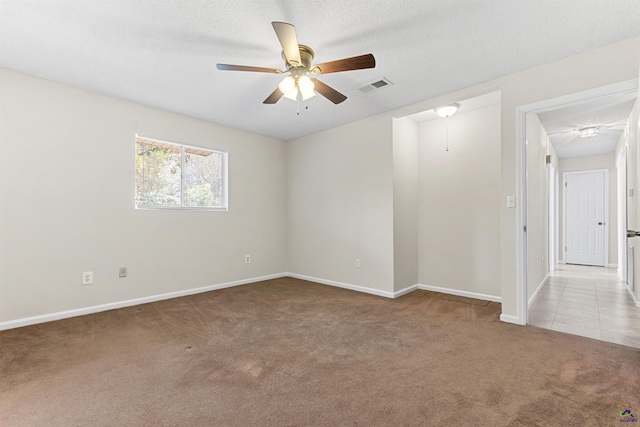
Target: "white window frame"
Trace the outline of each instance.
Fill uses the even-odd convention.
[[[220,211],[229,211],[228,196],[228,151],[192,145],[173,142],[168,141],[152,137],[144,136],[136,134],[133,143],[138,144],[137,140],[140,139],[152,140],[163,144],[167,144],[180,147],[181,172],[180,181],[181,192],[180,197],[181,206],[137,206],[135,203],[135,184],[134,187],[134,206],[136,210],[177,210]],[[184,172],[185,149],[200,150],[215,153],[222,154],[222,193],[222,207],[185,206],[184,205],[185,183]],[[135,161],[134,163],[134,176],[135,174]]]

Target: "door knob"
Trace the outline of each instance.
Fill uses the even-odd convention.
[[[603,222],[598,222],[598,225],[603,225]]]
[[[638,236],[640,236],[640,232],[633,230],[628,230],[627,233],[627,237],[630,238]]]

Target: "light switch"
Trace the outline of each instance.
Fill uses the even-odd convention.
[[[516,206],[516,196],[507,196],[507,208],[515,208]]]

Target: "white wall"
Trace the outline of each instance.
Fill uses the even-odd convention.
[[[618,141],[615,152],[617,188],[616,190],[617,210],[618,236],[625,236],[627,232],[627,203],[628,199],[627,184],[627,150],[625,136],[625,131]],[[627,281],[627,252],[628,238],[618,238],[618,275],[622,281]]]
[[[496,278],[500,285],[504,321],[517,321],[517,209],[506,208],[506,196],[516,195],[516,107],[637,78],[640,59],[640,36],[628,40],[443,95],[390,112],[296,140],[285,146],[280,142],[6,72],[1,72],[0,152],[0,274],[1,320],[139,296],[184,286],[189,287],[272,273],[286,268],[286,239],[288,233],[290,271],[391,292],[394,288],[393,172],[392,119],[501,89],[500,135],[499,268]],[[184,214],[164,211],[157,215],[132,210],[133,166],[126,166],[134,151],[129,142],[136,131],[149,136],[230,150],[231,210],[228,216],[190,211],[188,225],[178,225]],[[90,269],[96,272],[96,285],[78,289],[79,272]],[[131,277],[123,281],[108,279],[124,261],[131,269]],[[255,261],[248,266],[236,264],[249,247]],[[41,180],[27,175],[23,184],[16,181],[35,166]],[[362,269],[353,267],[356,257],[362,258]],[[78,158],[96,160],[82,165]]]
[[[35,316],[274,274],[287,272],[286,151],[284,142],[228,128],[0,69],[0,323]],[[229,152],[230,207],[228,212],[150,210],[134,210],[134,137],[135,133],[171,141],[225,150]],[[80,286],[82,271],[94,271],[95,285]],[[118,279],[119,266],[128,266],[129,278]],[[252,254],[252,264],[244,264],[244,254]]]
[[[640,188],[640,178],[638,175],[638,168],[640,165],[640,151],[638,147],[640,144],[640,115],[639,106],[640,100],[637,99],[624,132],[627,140],[629,148],[627,158],[627,170],[632,169],[632,176],[635,180],[627,182],[634,182],[635,187],[633,200],[628,199],[628,203],[632,205],[635,209],[634,216],[635,219],[634,230],[637,230],[637,227],[640,222],[640,209],[637,192]],[[640,239],[636,236],[634,244],[636,248],[635,253],[634,290],[636,305],[640,302],[640,246],[639,248]],[[630,163],[633,163],[633,167],[629,167]],[[630,153],[634,154],[632,157]]]
[[[392,121],[372,117],[289,142],[287,146],[289,245],[290,272],[298,275],[361,287],[391,295],[394,290],[393,168]],[[355,259],[360,259],[361,267],[355,268]]]
[[[408,118],[393,118],[393,173],[394,177],[393,196],[394,218],[393,216],[394,234],[394,290],[397,292],[417,284],[419,267],[418,257],[418,178],[419,174],[418,157],[418,124]]]
[[[615,152],[605,153],[605,154],[564,158],[559,158],[559,172],[562,180],[562,173],[569,172],[600,169],[605,169],[609,171],[609,201],[608,205],[609,225],[609,250],[608,257],[610,265],[617,264],[618,260],[618,245],[617,226],[618,222],[617,207],[617,183],[616,160]],[[559,230],[559,252],[560,259],[564,260],[564,249],[563,208],[564,186],[560,185],[559,192],[560,196],[559,215],[560,219]]]
[[[640,61],[640,36],[624,41],[524,71],[437,97],[389,113],[397,118],[497,90],[501,90],[501,147],[500,178],[501,182],[500,213],[500,274],[503,320],[516,322],[518,313],[517,308],[517,242],[516,235],[521,232],[516,226],[516,209],[507,208],[505,201],[508,196],[516,194],[516,109],[520,106],[524,106],[578,92],[638,78],[638,65]]]
[[[419,284],[500,297],[501,293],[500,284],[496,279],[500,266],[500,104],[456,114],[448,119],[438,119],[420,123],[418,129],[419,151]],[[445,151],[448,127],[449,151]]]
[[[557,165],[558,161],[557,155],[550,142],[545,130],[536,114],[527,114],[526,145],[527,173],[527,289],[529,301],[545,282],[549,273],[549,177],[549,167],[546,163],[546,156],[550,154],[552,164]]]
[[[500,293],[504,320],[517,322],[517,283],[516,209],[506,208],[506,196],[516,195],[516,111],[518,107],[582,91],[637,78],[640,59],[640,36],[618,43],[440,96],[374,117],[293,141],[289,150],[289,170],[295,172],[288,177],[290,190],[289,210],[291,226],[289,235],[292,270],[310,271],[317,277],[331,276],[332,280],[353,283],[356,279],[361,286],[389,290],[393,288],[393,203],[392,140],[391,122],[394,117],[403,117],[451,103],[499,90],[501,91],[500,135],[500,196],[498,201],[500,221],[499,268],[496,279],[500,284]],[[312,176],[295,163],[311,166],[315,160],[323,164],[332,164],[332,173],[342,177],[355,177],[359,187],[362,181],[358,174],[363,173],[369,176],[379,195],[377,205],[367,200],[355,200],[343,191],[328,196],[324,203],[332,205],[348,204],[349,208],[337,213],[329,220],[315,213],[313,209],[295,206],[300,202],[307,202],[303,189],[309,183],[312,191],[318,188]],[[330,258],[339,262],[340,266],[320,260],[315,264],[309,259],[315,245],[326,240],[320,234],[342,232],[356,221],[355,217],[370,218],[365,227],[375,233],[368,245],[364,239],[351,239],[348,248],[338,249],[339,254],[327,253]],[[355,254],[364,252],[369,247],[377,255],[378,267],[367,276],[372,280],[363,280],[363,273],[356,274],[350,267]],[[357,155],[353,151],[364,146],[362,139],[370,141],[374,153]],[[336,148],[341,142],[346,150],[344,158],[330,159],[334,154],[330,148]],[[330,232],[331,223],[345,224]],[[318,246],[318,252],[328,246],[323,243]],[[295,255],[296,250],[302,250],[303,256]],[[316,223],[321,231],[311,230]],[[304,219],[308,213],[313,220]],[[381,245],[388,245],[386,251]]]
[[[638,192],[640,188],[640,181],[638,175],[638,165],[640,165],[640,152],[638,149],[640,134],[638,131],[640,126],[639,113],[639,101],[637,99],[617,147],[616,152],[627,151],[626,159],[627,173],[626,177],[628,190],[633,189],[633,196],[627,190],[627,229],[632,230],[638,230],[638,224],[640,224],[640,207],[638,201]],[[635,286],[634,293],[636,301],[640,301],[640,238],[637,237],[628,239],[628,244],[635,247],[635,269],[634,282]]]

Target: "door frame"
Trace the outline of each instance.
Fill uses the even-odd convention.
[[[586,170],[563,172],[562,175],[562,181],[563,185],[562,198],[563,213],[562,217],[563,233],[563,260],[566,265],[567,263],[567,228],[566,224],[567,220],[567,213],[566,204],[567,200],[566,183],[566,178],[568,175],[572,175],[595,172],[604,172],[604,238],[604,254],[603,267],[609,267],[609,206],[609,169],[592,169],[590,170]]]
[[[617,208],[618,236],[622,233],[626,234],[627,230],[627,197],[628,193],[627,172],[627,146],[621,151],[619,155],[615,160],[616,164],[617,200]],[[628,239],[618,241],[618,270],[618,276],[622,281],[627,282],[627,263]],[[622,254],[626,255],[623,258]]]
[[[547,171],[548,177],[547,181],[548,185],[547,191],[548,201],[548,264],[549,272],[554,271],[558,262],[557,251],[558,246],[557,235],[557,211],[556,204],[557,198],[556,169],[553,163],[548,163]]]
[[[626,81],[583,91],[547,100],[516,107],[516,200],[520,201],[516,205],[516,228],[515,232],[516,238],[516,324],[526,325],[528,321],[527,273],[527,242],[526,229],[527,219],[526,215],[527,207],[526,176],[526,114],[548,111],[608,95],[632,91],[638,92],[638,79],[632,79]],[[617,256],[626,256],[626,252]]]

